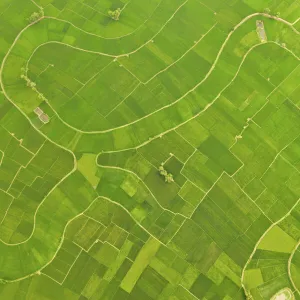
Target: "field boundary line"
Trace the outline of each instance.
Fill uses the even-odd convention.
[[[1,10],[0,16],[4,15],[4,14],[12,5],[12,3],[9,3],[6,8],[2,11]]]
[[[236,78],[239,75],[237,73],[234,78],[231,81],[218,95],[214,100],[206,105],[205,108],[190,118],[174,127],[165,131],[160,133],[153,137],[151,137],[146,141],[135,147],[132,147],[119,150],[114,150],[102,151],[102,153],[116,153],[131,150],[136,150],[146,145],[154,140],[158,138],[160,138],[165,135],[172,131],[176,131],[178,133],[176,129],[184,125],[190,121],[196,118],[207,110],[221,95],[231,84]],[[270,101],[266,101],[259,110],[255,112],[255,113],[250,119],[254,118],[269,102]],[[253,48],[258,47],[262,45],[263,44],[257,44],[252,47]],[[256,126],[260,127],[260,126],[256,124],[253,120],[248,120],[253,122]],[[229,148],[230,149],[234,146],[236,142]],[[242,132],[247,129],[243,128]],[[249,127],[249,124],[244,125]],[[116,127],[114,130],[119,128],[120,127]],[[273,42],[266,42],[269,43],[275,43]],[[254,49],[250,49],[248,51],[252,50]]]
[[[300,22],[300,18],[296,19],[292,24],[293,25],[295,25],[299,20]]]
[[[41,274],[39,274],[45,276],[54,281],[61,286],[62,284],[58,281],[52,277],[45,273],[41,272]]]
[[[286,158],[281,154],[280,157],[288,164],[298,173],[300,173],[300,171]]]
[[[105,118],[109,116],[113,111],[123,103],[124,103],[124,101],[134,93],[142,83],[140,82],[138,82],[134,89],[121,101],[113,108],[105,115],[104,116]]]
[[[81,248],[81,250],[80,250],[78,255],[77,256],[74,260],[72,264],[71,264],[69,269],[67,273],[66,273],[64,278],[61,283],[62,286],[64,282],[68,276],[71,271],[71,270],[77,261],[79,257],[84,249],[78,245],[76,244],[77,246]],[[73,244],[73,241],[72,242]]]
[[[0,167],[1,167],[5,154],[1,149],[0,152],[2,155],[1,156],[0,163]]]
[[[43,9],[43,7],[39,5],[34,1],[36,0],[30,0],[34,5],[40,9]]]
[[[35,223],[36,215],[39,209],[40,205],[42,205],[52,191],[71,174],[77,170],[77,164],[75,156],[73,152],[48,138],[47,136],[35,127],[28,116],[10,99],[5,91],[4,86],[2,79],[4,65],[13,47],[14,47],[22,33],[28,28],[34,24],[38,22],[38,21],[30,24],[21,31],[9,49],[4,58],[1,65],[0,72],[0,81],[1,87],[6,98],[22,113],[37,132],[46,138],[46,139],[60,148],[72,154],[74,159],[74,165],[73,169],[54,186],[49,193],[45,197],[41,203],[36,210],[34,217],[34,227],[32,235],[35,229]],[[211,106],[220,96],[220,93],[212,103],[207,105],[204,110],[202,110],[199,114],[201,113]],[[79,216],[83,214],[83,212],[68,221],[65,228],[67,227],[69,223]],[[240,65],[239,69],[234,78],[224,90],[230,85],[237,75],[240,69],[241,65]],[[97,197],[87,208],[85,211],[99,198]],[[62,241],[63,241],[65,233],[65,229],[62,233]],[[132,173],[140,179],[143,184],[147,187],[145,183],[134,173]],[[295,32],[299,32],[291,25],[288,25],[292,27]],[[189,120],[177,126],[178,127],[188,122]],[[7,244],[10,245],[18,245],[22,243],[16,244]],[[124,209],[125,209],[120,203],[119,205]],[[22,278],[23,279],[28,277],[32,275],[27,276]],[[120,168],[124,171],[129,171],[124,169]],[[285,23],[290,24],[289,22],[285,21]],[[299,203],[299,199],[295,205]],[[31,235],[26,241],[31,238]],[[171,17],[169,20],[172,20],[172,15]],[[279,17],[274,19],[280,19]],[[125,125],[129,127],[129,124]],[[176,213],[171,212],[175,215]],[[53,260],[52,259],[47,265]],[[139,222],[135,221],[137,224]],[[59,246],[58,250],[61,248]],[[224,91],[222,90],[221,94]],[[158,205],[160,205],[158,201]],[[55,255],[57,255],[57,251]],[[123,56],[125,55],[120,55]],[[103,167],[105,166],[100,166]],[[152,195],[151,191],[150,192]],[[16,281],[18,280],[13,280]],[[9,281],[12,282],[14,281]],[[165,209],[161,206],[165,210]]]
[[[4,221],[11,206],[15,199],[12,195],[1,189],[0,189],[1,191],[9,195],[9,197],[10,195],[12,199],[10,203],[5,212],[5,213],[0,221],[0,228],[2,225],[3,221]]]
[[[151,233],[133,217],[131,213],[123,206],[120,203],[116,202],[110,198],[108,197],[103,196],[99,196],[98,198],[102,198],[120,207],[127,212],[134,222],[142,229],[149,234],[152,238],[156,240],[161,244],[166,246],[166,244],[161,241]]]
[[[7,189],[7,193],[8,192],[15,180],[19,173],[20,173],[21,169],[26,169],[29,165],[34,159],[35,158],[46,143],[46,140],[39,148],[36,152],[37,153],[34,153],[30,151],[30,152],[32,155],[31,159],[29,160],[25,166],[21,165],[20,166],[20,167],[16,173],[9,186]]]
[[[26,68],[27,67],[28,69],[28,63],[30,62],[31,58],[38,49],[44,45],[54,43],[56,43],[71,47],[71,48],[79,50],[85,52],[97,54],[114,58],[123,57],[127,56],[136,52],[142,48],[154,39],[166,26],[173,18],[176,14],[189,0],[185,0],[175,11],[171,17],[166,21],[160,29],[160,30],[156,32],[154,36],[153,36],[147,41],[134,50],[125,54],[123,54],[115,55],[97,51],[92,51],[88,50],[78,47],[67,44],[62,42],[56,41],[49,41],[41,44],[37,47],[34,50],[27,62]],[[94,34],[81,30],[81,29],[70,22],[65,20],[56,18],[57,17],[44,16],[39,20],[30,24],[23,29],[20,33],[21,33],[26,30],[31,26],[43,19],[54,19],[63,22],[68,23],[78,29],[89,35],[95,36],[94,35]],[[105,38],[95,35],[98,37],[104,39],[106,39]]]
[[[23,241],[18,243],[7,243],[1,240],[0,238],[0,242],[8,246],[15,246],[26,243],[26,242],[30,240],[33,235],[35,231],[36,225],[36,217],[40,208],[46,200],[51,193],[67,178],[74,172],[77,170],[77,167],[75,163],[75,168],[74,168],[68,173],[55,185],[53,187],[44,197],[43,199],[37,207],[35,211],[34,216],[33,228],[31,233],[29,237]]]
[[[259,210],[270,222],[272,224],[273,222],[265,213],[258,205],[244,190],[244,188],[242,188],[238,182],[232,177],[226,173],[228,176],[232,178],[232,179],[240,189],[247,197]]]
[[[74,172],[77,168],[77,161],[75,156],[73,152],[67,148],[53,141],[44,133],[38,129],[36,127],[28,116],[15,104],[7,94],[5,90],[2,78],[3,76],[3,71],[5,63],[11,51],[17,42],[19,38],[25,30],[34,24],[38,23],[41,20],[38,20],[28,25],[19,33],[10,47],[7,52],[2,61],[0,68],[0,86],[4,95],[9,102],[23,115],[34,129],[47,140],[58,147],[66,151],[72,155],[74,160]]]
[[[285,149],[286,151],[286,147],[287,148],[295,141],[299,138],[300,134],[297,136],[291,141],[280,150],[277,153],[273,160],[269,166],[261,176],[259,179],[260,181],[272,166],[274,164],[278,157],[282,157],[283,158],[281,154]],[[298,169],[297,171],[299,172]]]
[[[36,216],[40,207],[41,207],[48,196],[54,189],[58,187],[61,182],[62,182],[73,173],[77,170],[77,161],[75,156],[73,152],[67,148],[51,140],[47,135],[36,128],[28,116],[14,103],[6,93],[2,79],[4,66],[8,56],[22,34],[23,32],[31,26],[39,22],[41,20],[38,20],[28,25],[20,32],[19,32],[17,36],[8,50],[2,61],[0,68],[0,86],[4,95],[9,102],[24,116],[32,127],[42,136],[51,143],[71,154],[73,158],[73,169],[60,180],[49,192],[44,198],[38,206],[35,212],[34,217],[34,224],[32,233],[29,238],[22,242],[23,243],[12,244],[2,243],[8,246],[13,246],[25,243],[31,238],[35,230],[36,223]],[[16,281],[32,276],[33,274],[17,279]],[[14,282],[14,281],[10,281],[10,282]]]
[[[45,16],[42,18],[47,19],[52,19],[70,24],[72,26],[80,31],[85,33],[86,34],[100,38],[106,40],[112,40],[119,39],[130,35],[136,32],[134,31],[131,33],[125,35],[112,38],[106,38],[102,36],[86,31],[69,21],[55,17],[49,16]],[[150,41],[158,35],[166,26],[173,18],[181,8],[181,7],[185,5],[189,0],[185,0],[174,12],[169,19],[166,20],[166,21],[157,32],[150,40]],[[141,45],[136,51],[145,46],[149,41],[147,41],[147,42]],[[155,12],[160,5],[162,1],[161,1],[157,7],[155,9],[153,13]],[[147,21],[147,19],[141,26],[135,30],[137,30],[144,25]],[[148,18],[149,21],[153,14]],[[122,56],[128,55],[126,54],[122,54]]]

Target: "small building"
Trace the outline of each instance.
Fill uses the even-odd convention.
[[[43,115],[43,110],[40,108],[38,107],[34,109],[34,113],[38,115],[39,117],[42,113]]]
[[[267,36],[265,30],[263,21],[259,20],[257,20],[256,23],[256,29],[258,36],[262,43],[263,42],[267,42]]]
[[[43,113],[39,116],[39,118],[42,122],[46,124],[47,123],[49,122],[49,116],[47,114]]]

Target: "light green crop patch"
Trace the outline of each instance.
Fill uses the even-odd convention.
[[[181,278],[181,276],[178,272],[171,268],[165,265],[163,262],[156,258],[155,258],[151,261],[150,265],[152,268],[165,278],[171,283],[175,285],[179,283]]]
[[[260,249],[279,252],[287,253],[291,253],[294,248],[296,244],[296,241],[279,227],[278,226],[274,226],[266,235],[262,240],[258,247],[258,249]]]
[[[244,280],[247,284],[247,289],[251,290],[249,289],[255,288],[260,285],[264,283],[261,271],[260,269],[252,269],[250,270],[246,270],[245,273],[245,280]]]
[[[94,187],[96,187],[98,184],[100,179],[95,175],[97,171],[96,159],[96,155],[92,154],[84,154],[80,159],[78,162],[78,169],[84,176],[92,185]]]
[[[139,205],[135,207],[131,212],[131,214],[136,221],[141,222],[147,217],[147,212],[144,208]]]
[[[112,280],[124,261],[128,255],[131,249],[133,244],[131,241],[127,240],[126,240],[114,262],[112,263],[105,274],[103,278],[108,281],[110,282]]]
[[[137,191],[138,179],[133,176],[134,175],[129,174],[125,179],[122,184],[121,187],[130,197],[133,197]]]
[[[227,255],[224,253],[222,253],[215,263],[216,268],[222,273],[229,278],[235,283],[238,285],[240,284],[240,280],[242,271],[240,267]]]
[[[161,245],[158,240],[154,239],[155,238],[150,238],[142,248],[133,264],[123,280],[120,285],[122,289],[129,293],[132,291],[136,283],[140,277],[141,275],[148,265],[153,257],[154,257],[160,246]]]

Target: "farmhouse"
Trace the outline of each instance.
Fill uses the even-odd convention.
[[[38,115],[39,119],[44,123],[45,123],[45,124],[49,122],[49,116],[43,112],[43,110],[39,107],[38,107],[34,109],[34,113]]]
[[[44,123],[48,123],[49,121],[49,116],[47,114],[43,113],[39,116],[39,119]]]
[[[38,107],[34,109],[34,113],[38,115],[39,117],[42,113],[43,115],[43,110]]]
[[[255,22],[257,23],[256,24],[257,30],[256,28],[259,37],[261,41],[262,42],[266,42],[267,40],[267,38],[265,30],[263,21],[259,20]]]

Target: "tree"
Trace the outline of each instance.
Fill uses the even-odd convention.
[[[119,20],[120,14],[121,14],[121,10],[122,9],[118,8],[114,11],[110,10],[108,11],[108,15],[114,20]]]
[[[280,12],[278,12],[274,15],[278,18],[280,17]]]
[[[270,14],[271,11],[270,8],[265,8],[264,11],[264,13],[269,14]]]
[[[2,279],[0,279],[0,284],[6,284],[8,282],[6,280]]]

